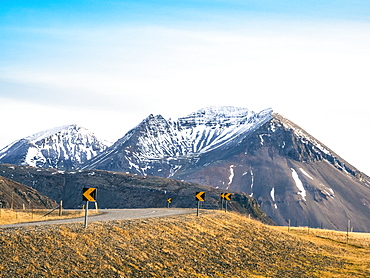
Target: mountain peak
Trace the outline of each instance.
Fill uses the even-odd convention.
[[[41,140],[49,137],[55,134],[62,133],[64,134],[74,132],[86,132],[90,133],[87,129],[76,124],[72,124],[70,125],[66,125],[53,128],[36,133],[25,138],[23,139],[25,139],[32,142],[37,142]]]
[[[266,109],[261,111],[257,113],[246,108],[237,107],[229,106],[210,106],[212,107],[203,108],[197,111],[192,113],[185,117],[179,118],[179,122],[187,126],[203,125],[210,126],[228,126],[244,124],[246,123],[255,121],[256,119],[267,118],[271,118],[272,113],[272,109]]]
[[[211,106],[203,108],[202,108],[197,111],[190,114],[190,115],[194,115],[194,114],[198,115],[211,116],[217,116],[215,115],[222,116],[228,116],[228,117],[232,116],[247,115],[250,110],[247,108],[238,107],[230,106]]]
[[[265,109],[260,112],[255,113],[257,112],[252,111],[247,108],[230,106],[212,106],[208,107],[202,108],[197,111],[190,114],[186,117],[191,117],[196,116],[206,118],[224,117],[229,118],[239,118],[257,114],[272,114],[272,110],[271,108]]]

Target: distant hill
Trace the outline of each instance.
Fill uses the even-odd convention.
[[[167,199],[172,198],[171,207],[190,208],[198,207],[195,198],[196,192],[204,191],[206,200],[201,204],[204,209],[220,209],[221,201],[220,195],[225,191],[209,187],[166,178],[147,176],[147,177],[121,173],[98,170],[60,171],[53,169],[42,169],[33,167],[4,164],[0,164],[0,173],[5,176],[10,177],[14,180],[32,187],[54,200],[58,202],[63,199],[63,208],[80,208],[84,203],[82,200],[82,190],[86,187],[97,187],[97,194],[98,204],[100,208],[143,208],[168,207]],[[233,192],[232,199],[228,205],[228,209],[234,211],[246,214],[265,223],[272,224],[273,222],[260,208],[256,200],[244,193]]]
[[[55,201],[38,192],[38,191],[34,189],[4,177],[0,176],[0,208],[7,208],[22,209],[24,205],[24,207],[28,209],[33,208],[51,208],[57,205]]]

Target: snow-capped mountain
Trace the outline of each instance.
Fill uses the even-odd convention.
[[[103,153],[87,163],[83,168],[95,168],[128,172],[143,175],[156,175],[163,170],[162,161],[190,159],[194,159],[201,154],[207,153],[217,149],[221,149],[236,143],[248,134],[262,125],[272,117],[272,109],[267,109],[257,113],[244,108],[226,107],[211,107],[206,109],[202,109],[185,117],[180,118],[176,121],[168,120],[159,115],[155,116],[151,115],[145,119],[135,128],[129,132]],[[167,170],[160,174],[161,176],[168,171],[172,172],[182,165],[167,163]]]
[[[292,122],[269,109],[256,113],[243,108],[223,107],[211,107],[196,112],[174,121],[151,115],[105,151],[87,162],[83,167],[89,169],[99,169],[165,177],[212,186],[230,191],[244,192],[257,199],[262,208],[277,224],[286,225],[290,219],[292,225],[306,225],[346,230],[349,218],[356,231],[370,231],[370,178],[359,171],[326,146]]]
[[[92,133],[86,129],[74,124],[59,127],[40,132],[12,143],[0,151],[0,163],[5,163],[21,165],[26,165],[35,167],[65,169],[75,169],[98,154],[104,151],[110,145],[106,141],[100,140]]]

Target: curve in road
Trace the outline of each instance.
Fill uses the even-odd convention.
[[[186,214],[194,213],[194,209],[185,209],[177,208],[173,209],[157,208],[147,208],[143,209],[106,209],[100,210],[100,214],[90,215],[88,217],[88,221],[89,223],[93,222],[110,221],[130,219],[136,219],[158,217]],[[78,217],[76,218],[71,218],[52,220],[41,221],[20,223],[14,224],[0,225],[0,228],[12,228],[28,226],[46,225],[59,224],[64,224],[84,222],[84,217]]]

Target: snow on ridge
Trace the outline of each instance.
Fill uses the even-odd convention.
[[[32,142],[36,142],[41,140],[50,136],[62,132],[60,131],[68,130],[69,127],[77,127],[77,125],[63,125],[65,126],[61,126],[53,128],[39,132],[25,138],[26,139]]]
[[[210,122],[216,120],[228,123],[241,121],[255,117],[262,117],[271,116],[272,112],[273,112],[271,108],[265,109],[259,112],[252,111],[247,108],[238,107],[230,106],[210,106],[210,107],[199,109],[199,110],[188,115],[184,117],[177,119],[181,122],[183,120],[197,119],[199,124],[209,123]]]
[[[25,139],[33,143],[39,142],[40,141],[44,139],[57,134],[66,135],[71,135],[72,137],[77,134],[79,135],[79,139],[81,136],[92,137],[96,137],[93,132],[92,132],[85,128],[76,124],[72,124],[70,125],[66,125],[53,128],[39,132],[24,138]],[[99,140],[102,142],[107,146],[112,144],[112,143],[105,140]]]
[[[227,106],[223,106],[219,107],[212,107],[198,110],[197,112],[193,113],[186,117],[179,118],[179,123],[185,125],[184,134],[191,142],[203,139],[196,135],[200,134],[192,131],[197,130],[201,130],[204,136],[208,136],[207,144],[204,144],[204,139],[201,147],[199,144],[192,144],[199,147],[193,148],[193,152],[199,152],[203,153],[226,144],[239,135],[252,130],[262,125],[268,120],[272,118],[272,109],[266,109],[256,113],[245,108],[239,108]]]
[[[155,116],[151,115],[138,125],[140,131],[139,138],[139,149],[138,156],[142,159],[154,159],[163,158],[171,156],[184,156],[208,152],[214,149],[225,145],[236,139],[240,135],[250,131],[260,126],[268,120],[272,118],[272,109],[266,109],[256,113],[245,108],[240,108],[228,106],[222,106],[218,107],[212,106],[213,107],[204,108],[192,113],[185,117],[180,118],[176,121],[164,119],[161,115]]]

